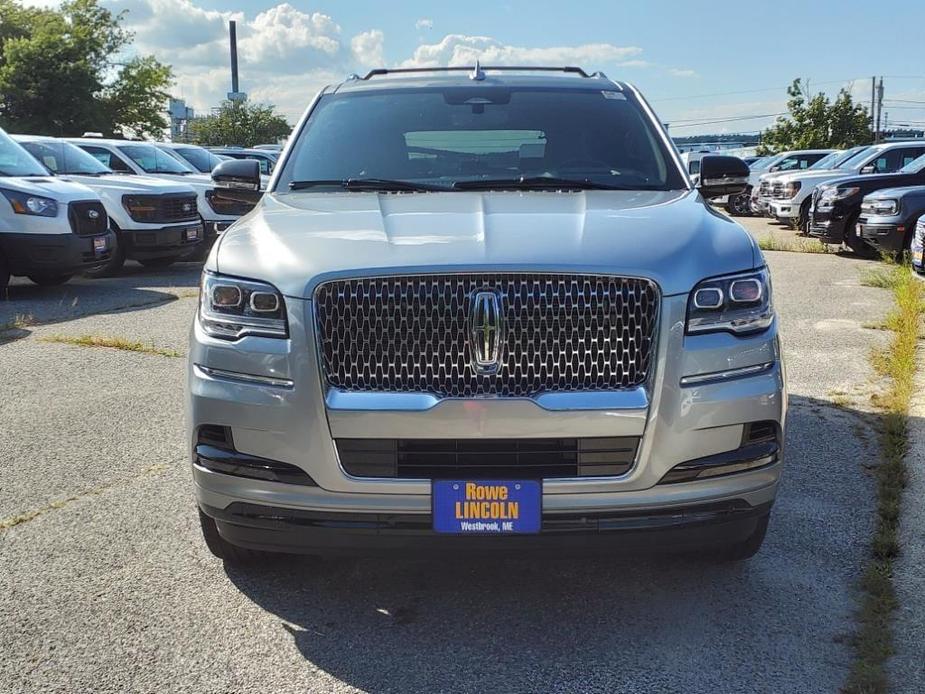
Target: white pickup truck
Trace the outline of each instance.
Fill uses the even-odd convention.
[[[214,185],[209,175],[199,173],[194,168],[148,142],[94,138],[74,138],[68,140],[83,149],[117,172],[133,175],[153,176],[186,184],[196,191],[198,212],[203,222],[205,233],[204,243],[196,257],[204,258],[217,236],[222,233],[237,219],[251,210],[252,206],[214,197]]]
[[[783,223],[793,224],[794,220],[805,232],[808,222],[812,193],[815,188],[834,179],[846,176],[894,172],[925,153],[925,143],[911,141],[886,143],[857,147],[847,151],[833,167],[826,169],[811,169],[804,171],[764,177],[759,184],[759,199],[756,205],[762,213]]]
[[[41,164],[65,180],[82,184],[95,192],[102,200],[116,236],[116,247],[108,264],[89,274],[96,276],[116,274],[127,259],[133,259],[147,267],[164,267],[195,252],[203,240],[203,229],[196,210],[196,193],[189,185],[152,177],[117,174],[85,151],[63,140],[40,136],[14,135],[15,139]]]
[[[765,174],[792,171],[799,171],[807,169],[835,150],[829,149],[808,149],[804,150],[795,150],[782,152],[764,159],[751,166],[748,187],[734,206],[733,213],[742,214],[761,214],[762,210],[758,206],[759,185],[761,176]]]
[[[95,268],[108,262],[113,250],[113,235],[109,228],[106,212],[98,196],[91,190],[81,185],[64,181],[52,176],[2,130],[0,130],[0,292],[6,289],[11,276],[26,276],[38,285],[49,286],[63,283],[76,273]]]

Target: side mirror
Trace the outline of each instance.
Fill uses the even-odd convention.
[[[774,165],[769,168],[769,172],[776,172],[781,170],[781,166],[779,165]]]
[[[262,196],[259,162],[255,160],[245,159],[230,159],[219,163],[212,171],[212,179],[216,186],[214,193],[216,197],[237,202],[256,204]]]
[[[746,190],[750,173],[748,166],[739,157],[713,155],[702,158],[701,164],[700,179],[697,186],[704,198],[713,198],[728,195],[738,195]]]
[[[864,175],[876,173],[876,167],[872,163],[861,168],[860,173]]]

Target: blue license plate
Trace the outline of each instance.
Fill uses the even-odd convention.
[[[541,527],[542,505],[541,482],[534,480],[505,481],[493,480],[436,480],[432,484],[432,509],[434,530],[439,533],[452,534],[489,534],[493,535],[538,533]]]

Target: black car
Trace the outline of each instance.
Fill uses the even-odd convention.
[[[809,233],[826,244],[846,244],[859,255],[872,256],[877,252],[859,236],[857,226],[861,213],[861,204],[865,196],[873,192],[888,188],[925,185],[925,155],[921,155],[893,174],[865,174],[835,179],[815,189],[813,195]]]
[[[884,253],[899,254],[911,250],[916,224],[925,213],[925,185],[900,188],[886,188],[867,195],[863,200],[857,226],[857,233],[863,241]]]

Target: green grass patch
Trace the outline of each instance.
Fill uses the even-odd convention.
[[[898,533],[902,493],[907,481],[905,458],[908,442],[908,413],[914,386],[917,344],[925,311],[925,285],[914,277],[909,267],[897,265],[888,270],[885,286],[892,289],[895,305],[884,324],[893,334],[889,346],[872,354],[872,362],[875,370],[889,380],[888,390],[874,401],[884,412],[881,436],[884,459],[876,469],[877,489],[877,518],[868,561],[861,582],[862,597],[858,615],[858,627],[853,639],[855,658],[844,690],[851,694],[886,693],[889,688],[885,666],[894,649],[892,625],[898,603],[892,579],[894,562],[900,551]]]
[[[17,314],[13,319],[0,325],[0,332],[10,330],[27,328],[36,324],[35,318],[29,314]]]
[[[811,253],[829,253],[828,246],[815,239],[810,239],[799,237],[782,237],[772,234],[770,234],[759,239],[758,244],[761,249],[767,251],[777,251]]]
[[[60,343],[86,347],[101,347],[168,357],[183,357],[181,353],[173,349],[158,347],[153,344],[127,340],[121,338],[90,335],[71,336],[59,335],[45,336],[41,341]]]

